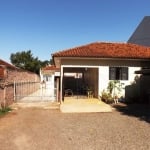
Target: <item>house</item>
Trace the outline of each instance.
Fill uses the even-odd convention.
[[[15,99],[15,95],[17,91],[16,92],[15,83],[18,82],[23,82],[24,80],[24,84],[22,84],[22,88],[21,89],[19,88],[17,89],[24,91],[24,95],[27,91],[27,87],[25,83],[25,82],[30,81],[32,81],[32,86],[34,82],[39,82],[39,78],[40,79],[38,75],[34,73],[18,68],[11,64],[1,59],[0,60],[0,108],[2,104],[7,106],[13,103]],[[34,88],[33,90],[35,90]]]
[[[49,65],[40,69],[40,75],[41,83],[42,81],[44,85],[45,83],[45,87],[50,94],[51,92],[51,97],[54,97],[50,100],[53,100],[58,101],[59,97],[58,92],[59,94],[59,85],[60,73],[60,69],[55,67],[54,65]]]
[[[121,85],[123,85],[121,94],[125,97],[125,86],[129,85],[133,83],[136,75],[135,71],[140,69],[141,67],[150,66],[150,48],[134,44],[126,43],[118,43],[100,42],[92,43],[77,47],[65,50],[59,51],[53,54],[52,55],[56,68],[60,68],[60,100],[63,101],[65,94],[65,90],[71,89],[74,95],[84,95],[89,88],[92,91],[95,98],[99,97],[103,91],[107,89],[108,83],[112,80],[119,80]]]

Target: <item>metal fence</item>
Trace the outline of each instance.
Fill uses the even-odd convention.
[[[56,101],[57,99],[57,89],[55,88],[51,88],[51,85],[49,85],[45,83],[37,82],[27,81],[23,81],[17,82],[19,81],[15,82],[14,83],[14,99],[15,101],[24,102],[28,102],[45,101]]]

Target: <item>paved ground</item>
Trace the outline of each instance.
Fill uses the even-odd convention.
[[[150,150],[150,113],[149,108],[145,106],[135,105],[131,105],[127,106],[123,105],[115,105],[115,110],[111,113],[62,113],[58,110],[51,109],[33,108],[22,108],[11,112],[4,117],[0,118],[0,150]]]
[[[67,113],[82,112],[112,112],[112,110],[111,106],[103,102],[96,98],[89,98],[85,97],[85,98],[76,99],[73,97],[66,97],[64,101],[65,102],[60,105],[60,110],[63,112]]]

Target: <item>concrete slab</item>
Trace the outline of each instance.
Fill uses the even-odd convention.
[[[112,107],[109,105],[103,102],[98,99],[94,98],[88,99],[74,99],[71,97],[69,98],[65,98],[64,102],[60,105],[60,108],[61,112],[66,113],[75,113],[90,112],[112,112]]]

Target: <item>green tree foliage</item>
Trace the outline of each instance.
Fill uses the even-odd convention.
[[[27,50],[29,51],[25,51],[13,53],[11,54],[10,59],[11,63],[17,67],[39,74],[39,72],[40,68],[45,66],[50,63],[48,62],[50,61],[45,60],[47,61],[41,61],[37,58],[39,57],[34,57],[32,53],[31,54],[31,50]]]

